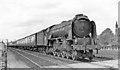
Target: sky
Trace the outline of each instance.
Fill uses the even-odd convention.
[[[61,23],[62,21],[66,21],[71,19],[77,14],[83,14],[87,15],[90,20],[94,20],[96,24],[97,28],[97,33],[98,35],[104,30],[107,28],[110,28],[113,32],[114,34],[115,30],[115,26],[116,22],[118,19],[118,1],[120,0],[0,0],[0,39],[16,40],[17,39],[21,38],[39,31],[48,27],[52,25]]]

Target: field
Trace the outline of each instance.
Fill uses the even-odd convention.
[[[96,56],[109,57],[109,58],[118,59],[118,54],[120,56],[119,52],[120,54],[120,49],[118,53],[118,50],[99,50],[98,54],[96,54]]]

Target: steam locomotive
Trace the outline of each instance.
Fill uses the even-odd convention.
[[[83,59],[86,58],[90,58],[88,59],[92,60],[94,56],[93,51],[93,50],[97,48],[96,39],[97,34],[96,33],[96,25],[94,21],[90,21],[88,17],[85,15],[81,14],[77,14],[73,19],[67,21],[63,21],[59,24],[53,25],[47,28],[42,30],[39,32],[32,34],[21,39],[19,39],[15,41],[10,43],[9,45],[12,47],[19,48],[23,49],[32,50],[45,53],[47,54],[51,54],[55,56],[66,58],[71,58],[73,60],[81,58]]]

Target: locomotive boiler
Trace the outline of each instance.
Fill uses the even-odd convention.
[[[54,26],[49,29],[48,36],[48,46],[49,46],[53,47],[51,49],[50,47],[48,51],[52,53],[53,53],[54,56],[60,56],[68,58],[72,58],[74,60],[80,58],[89,58],[90,60],[92,59],[94,55],[93,56],[93,51],[96,47],[96,26],[94,21],[90,21],[86,15],[81,14],[77,14],[72,20],[66,21],[61,22],[61,23]]]

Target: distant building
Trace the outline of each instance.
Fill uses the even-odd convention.
[[[118,3],[118,27],[117,31],[118,29],[117,34],[118,38],[118,42],[120,45],[120,0]],[[120,48],[120,47],[119,46],[119,48]]]

